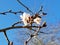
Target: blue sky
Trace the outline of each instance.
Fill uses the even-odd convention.
[[[43,7],[44,12],[47,12],[47,15],[45,16],[43,16],[43,18],[47,23],[48,26],[53,25],[58,25],[60,22],[60,0],[21,0],[22,4],[23,2],[28,8],[29,6],[29,10],[30,8],[35,14],[38,10],[39,11],[40,6],[43,5],[44,9]],[[0,0],[0,12],[7,11],[10,9],[13,11],[19,11],[20,10],[24,12],[29,12],[15,0]],[[5,28],[10,26],[15,22],[19,21],[20,19],[19,15],[21,14],[13,15],[15,14],[9,14],[11,13],[8,14],[5,16],[1,14],[0,15],[0,29]],[[16,31],[12,31],[14,30],[10,31],[7,31],[7,33],[9,36],[9,38],[10,40],[15,42],[15,40],[13,38],[17,37],[16,36],[15,32],[16,34]],[[3,33],[0,33],[0,45],[2,44],[3,45],[7,45],[7,43]],[[17,45],[16,43],[15,45]],[[12,36],[12,34],[13,34],[13,35]],[[21,44],[21,43],[20,42],[20,44]]]

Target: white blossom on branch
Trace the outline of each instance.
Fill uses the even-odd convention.
[[[29,13],[25,13],[24,11],[23,15],[20,15],[21,18],[25,26],[30,25],[34,22],[34,23],[39,24],[40,24],[41,20],[41,18],[39,17],[35,17],[34,19],[34,16],[30,16],[30,14]]]
[[[20,16],[25,26],[27,26],[29,23],[28,24],[29,20],[30,14],[24,12],[22,16],[21,14]]]
[[[36,24],[40,24],[41,20],[41,18],[37,17],[34,19],[34,21]]]

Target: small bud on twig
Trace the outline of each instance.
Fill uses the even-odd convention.
[[[42,12],[43,15],[47,15],[47,13]]]
[[[46,27],[47,26],[45,21],[44,23],[43,21],[42,27]]]

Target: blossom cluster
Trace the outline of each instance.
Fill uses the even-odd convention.
[[[33,23],[40,24],[41,20],[41,18],[37,16],[32,16],[28,13],[25,13],[25,12],[21,15],[20,16],[25,26],[30,25]]]

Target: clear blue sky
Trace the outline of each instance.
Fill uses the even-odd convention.
[[[27,7],[29,7],[35,14],[39,9],[42,4],[44,8],[43,8],[44,12],[47,12],[47,16],[44,16],[44,20],[46,20],[47,23],[47,25],[50,25],[53,24],[53,25],[57,25],[60,22],[60,0],[21,0],[22,3],[24,3]],[[0,0],[0,12],[7,11],[10,9],[14,11],[19,11],[20,10],[24,12],[29,12],[15,0]],[[11,26],[15,22],[20,20],[20,17],[19,16],[20,14],[14,15],[14,14],[11,14],[10,13],[5,16],[0,14],[0,29],[5,28]],[[7,34],[8,34],[9,38],[11,41],[14,41],[15,44],[14,45],[17,45],[15,40],[14,40],[16,36],[16,34],[15,33],[16,31],[14,31],[12,30],[12,31],[7,31]],[[0,45],[7,45],[7,43],[5,37],[3,33],[0,33]],[[18,37],[18,36],[17,36]],[[14,39],[13,39],[14,38]],[[20,44],[21,44],[21,43]],[[19,44],[18,45],[19,45]]]

